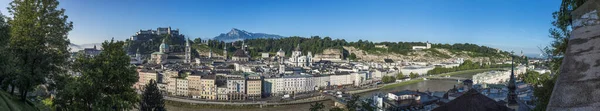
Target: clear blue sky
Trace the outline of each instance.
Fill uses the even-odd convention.
[[[494,47],[509,51],[513,49],[516,53],[522,50],[529,55],[539,54],[538,46],[547,46],[552,39],[548,38],[548,29],[551,28],[552,12],[558,9],[561,0],[390,0],[368,1],[342,0],[278,0],[183,0],[169,1],[147,0],[61,0],[60,7],[65,9],[70,21],[74,21],[74,28],[69,35],[70,41],[76,44],[98,43],[113,37],[119,40],[124,40],[140,29],[154,29],[158,27],[170,26],[174,28],[179,28],[182,34],[194,38],[211,38],[221,33],[227,33],[232,27],[252,32],[259,32],[275,34],[286,36],[302,36],[306,37],[316,35],[355,41],[360,39],[374,41],[428,41],[436,43],[472,43]],[[0,7],[7,7],[10,0],[0,0]],[[5,8],[0,8],[1,12],[5,15],[9,15]]]

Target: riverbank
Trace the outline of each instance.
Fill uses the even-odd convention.
[[[407,85],[416,83],[424,81],[425,80],[421,78],[419,79],[415,79],[407,81],[396,83],[391,84],[383,86],[381,89],[390,89],[396,87]]]
[[[488,68],[486,69],[479,69],[469,70],[459,71],[446,73],[437,75],[438,76],[449,76],[458,75],[469,74],[480,73],[490,71],[498,70],[502,70],[505,68]]]

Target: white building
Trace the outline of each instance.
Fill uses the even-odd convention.
[[[278,78],[265,78],[264,81],[263,85],[265,89],[265,93],[274,95],[287,94],[291,94],[302,93],[312,91],[316,90],[315,89],[316,85],[312,76],[306,75],[295,75],[291,76],[286,76]]]
[[[416,73],[420,75],[428,74],[426,73],[430,70],[432,70],[435,68],[432,66],[422,66],[414,65],[412,66],[406,66],[401,69],[400,69],[402,73],[402,74],[407,75],[409,75],[411,73]]]
[[[491,72],[478,73],[480,74],[473,75],[473,83],[476,84],[498,84],[503,83],[508,80],[510,79],[510,71],[489,71]]]
[[[295,51],[292,52],[292,56],[289,58],[288,62],[293,66],[301,67],[310,66],[310,65],[313,61],[312,60],[312,53],[310,52],[305,56],[301,56],[302,52],[301,52],[299,44],[298,44],[295,50]]]
[[[431,48],[431,44],[428,42],[427,41],[426,46],[414,46],[413,45],[412,50],[417,50],[430,49]]]

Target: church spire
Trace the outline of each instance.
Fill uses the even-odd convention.
[[[516,96],[517,96],[515,91],[516,89],[515,77],[514,72],[514,55],[513,55],[511,54],[512,59],[511,62],[511,73],[509,82],[508,87],[509,91],[508,98],[508,103],[509,105],[513,105],[517,104],[517,100]],[[514,52],[512,53],[514,54]]]

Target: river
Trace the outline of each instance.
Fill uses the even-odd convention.
[[[453,80],[427,80],[414,84],[410,84],[389,89],[385,89],[368,92],[360,94],[360,96],[365,98],[368,97],[372,97],[373,94],[383,93],[384,94],[390,92],[394,92],[406,90],[433,91],[446,91],[454,87],[458,82]],[[166,105],[167,110],[186,111],[206,110],[213,111],[237,111],[241,110],[248,111],[293,111],[306,110],[310,108],[310,104],[298,104],[294,105],[289,105],[273,107],[264,108],[246,109],[200,109],[182,108]],[[326,107],[327,110],[333,105],[333,101],[329,100],[323,102]],[[458,77],[471,78],[473,74],[464,74],[460,75],[452,75]]]

